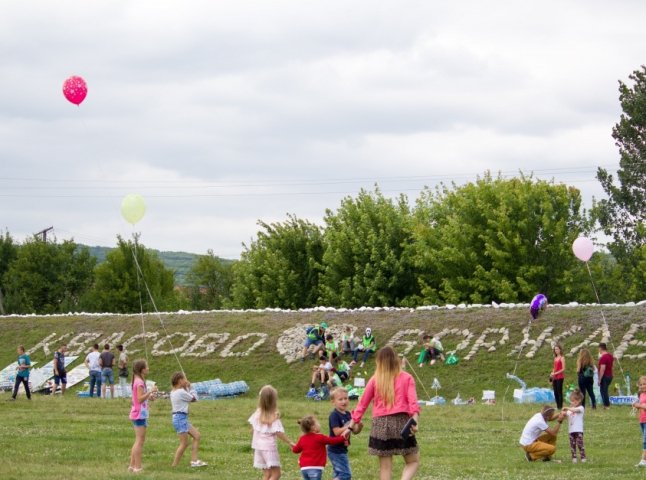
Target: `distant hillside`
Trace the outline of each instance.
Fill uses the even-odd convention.
[[[198,254],[183,252],[168,252],[149,249],[157,254],[165,266],[175,272],[175,284],[183,286],[187,284],[186,278],[191,268],[199,256]],[[91,255],[95,257],[98,263],[105,261],[107,255],[113,248],[109,247],[80,245],[79,246],[88,248]],[[230,263],[234,260],[220,259],[223,263]]]

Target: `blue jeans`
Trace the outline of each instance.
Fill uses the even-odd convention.
[[[333,467],[333,472],[336,479],[341,480],[351,480],[352,476],[351,470],[350,468],[348,454],[346,453],[337,453],[328,451],[328,457]]]
[[[306,468],[308,469],[302,469],[301,472],[304,480],[321,480],[323,471],[322,469]]]
[[[102,383],[101,378],[101,371],[92,370],[89,372],[90,376],[90,397],[93,397],[93,393],[96,384],[97,397],[101,397],[101,387]]]
[[[612,382],[613,378],[612,376],[608,377],[609,376],[602,376],[600,384],[600,392],[602,400],[604,407],[610,407],[609,392],[609,387]]]
[[[368,359],[370,353],[373,353],[373,350],[369,349],[365,349],[367,350],[364,350],[362,361],[365,363]],[[358,358],[358,355],[360,351],[359,349],[355,349],[353,352],[353,360],[356,362]]]

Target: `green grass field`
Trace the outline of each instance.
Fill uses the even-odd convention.
[[[512,391],[518,385],[505,379],[505,373],[513,371],[517,357],[511,350],[519,343],[528,318],[525,309],[486,309],[397,311],[332,313],[270,312],[170,314],[162,318],[168,332],[193,332],[197,338],[208,333],[229,333],[228,341],[250,332],[266,332],[268,340],[247,356],[223,357],[219,355],[226,342],[202,358],[179,356],[191,382],[219,378],[226,382],[245,379],[252,391],[237,399],[201,402],[192,406],[191,420],[203,434],[202,458],[211,465],[199,471],[189,469],[187,456],[182,467],[173,471],[170,465],[177,441],[170,422],[170,403],[161,399],[153,405],[144,458],[145,478],[262,478],[252,467],[251,435],[246,420],[255,408],[256,391],[268,382],[279,388],[280,405],[289,436],[298,437],[296,419],[313,412],[325,423],[331,404],[310,402],[303,397],[309,382],[310,362],[287,363],[276,348],[279,340],[288,329],[325,320],[331,325],[352,324],[360,330],[371,325],[381,346],[402,330],[422,330],[434,333],[450,327],[472,332],[468,347],[458,352],[462,360],[455,366],[414,367],[418,378],[418,396],[427,399],[435,393],[430,387],[435,377],[443,384],[439,394],[450,400],[457,395],[480,398],[484,389],[495,389],[498,405],[424,407],[418,437],[423,458],[418,478],[552,478],[581,475],[585,478],[642,478],[645,473],[633,467],[640,457],[641,441],[637,418],[629,416],[630,407],[613,407],[609,412],[591,411],[586,415],[586,444],[590,461],[585,465],[571,465],[566,435],[561,435],[557,457],[565,461],[561,464],[527,464],[517,443],[524,423],[540,406],[513,404]],[[30,403],[22,395],[17,402],[5,401],[10,394],[0,392],[0,479],[61,478],[125,478],[134,433],[128,420],[129,400],[102,401],[76,398],[74,388],[64,398],[36,395]],[[141,319],[139,315],[128,317],[79,315],[58,317],[0,317],[0,369],[15,360],[15,345],[24,344],[28,350],[52,334],[55,341],[63,334],[66,341],[83,332],[93,332],[99,342],[114,333],[123,332],[122,342],[141,332]],[[531,339],[535,339],[548,327],[556,337],[576,326],[579,330],[560,339],[566,352],[585,341],[600,341],[594,334],[601,324],[599,307],[551,308],[532,326]],[[545,343],[532,358],[521,357],[515,372],[531,386],[544,386],[551,367],[550,343]],[[618,345],[632,324],[642,325],[645,307],[617,307],[605,310],[613,341]],[[352,441],[351,460],[356,479],[377,479],[377,461],[367,455],[368,428]],[[170,374],[179,368],[174,355],[153,355],[150,351],[155,341],[147,342],[151,378],[164,390],[168,389]],[[495,350],[480,348],[470,360],[463,359],[486,329],[509,329],[509,340],[500,343],[501,334],[489,334],[484,341],[495,342]],[[285,479],[300,479],[296,456],[284,445],[280,446]],[[633,380],[646,371],[642,360],[623,359],[623,370],[631,372]],[[156,316],[144,317],[146,330],[165,334]],[[464,337],[450,334],[443,339],[446,350],[454,349]],[[31,356],[41,365],[50,359],[41,345]],[[567,356],[567,383],[574,378],[574,357]],[[257,338],[240,341],[232,352],[244,352]],[[646,350],[636,342],[624,353],[635,355]],[[130,358],[143,356],[143,341],[136,341],[130,348],[141,350]],[[637,341],[646,339],[643,327],[634,334]],[[364,370],[369,376],[375,366],[371,359]],[[417,348],[405,356],[413,364]],[[82,349],[95,341],[89,334]],[[175,337],[177,347],[184,337]],[[163,343],[157,349],[169,350]],[[405,344],[395,346],[403,352]]]
[[[641,439],[637,419],[629,415],[630,407],[616,407],[607,412],[599,411],[586,413],[585,439],[589,460],[587,464],[571,465],[566,430],[560,435],[556,457],[564,463],[527,463],[517,443],[524,423],[537,408],[533,405],[499,404],[495,405],[424,407],[418,436],[422,460],[418,479],[531,479],[584,478],[588,479],[643,478],[645,473],[632,466],[639,460]],[[125,400],[102,400],[36,396],[33,401],[3,402],[0,412],[0,477],[4,479],[48,478],[53,479],[108,479],[128,477],[129,452],[134,437],[128,418],[129,402]],[[191,406],[191,420],[203,435],[200,457],[210,464],[201,470],[188,467],[189,456],[185,454],[182,465],[174,469],[170,465],[177,442],[170,420],[170,405],[168,401],[157,401],[151,408],[151,418],[144,454],[144,478],[172,479],[193,478],[242,479],[262,478],[252,467],[251,434],[246,420],[256,406],[252,397],[229,400],[199,402]],[[329,402],[317,403],[298,400],[280,400],[286,432],[294,440],[299,434],[296,419],[303,415],[312,413],[325,420],[331,408]],[[351,465],[356,479],[377,479],[377,460],[367,454],[369,423],[363,433],[354,437],[350,450]],[[282,443],[279,448],[283,465],[283,479],[300,479],[296,456]],[[332,479],[329,465],[324,478]],[[402,462],[396,462],[398,474]]]

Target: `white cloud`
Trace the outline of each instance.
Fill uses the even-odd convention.
[[[619,117],[617,82],[643,63],[643,2],[549,1],[531,5],[520,2],[345,2],[259,1],[219,2],[42,0],[27,3],[4,2],[0,8],[0,143],[3,147],[0,180],[0,222],[19,238],[53,224],[59,236],[86,243],[113,245],[116,235],[132,232],[118,214],[121,196],[135,191],[146,198],[149,212],[138,227],[145,245],[166,250],[182,250],[236,257],[258,230],[256,221],[282,221],[288,212],[319,223],[326,208],[337,209],[341,198],[378,183],[386,194],[406,193],[412,198],[425,185],[441,181],[462,183],[487,170],[509,174],[519,170],[579,186],[589,207],[591,195],[603,195],[594,177],[595,165],[615,165],[619,158],[609,132]],[[87,78],[89,95],[79,108],[64,101],[61,92],[62,81],[74,73]]]

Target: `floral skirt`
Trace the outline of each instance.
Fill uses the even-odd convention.
[[[415,435],[411,436],[406,439],[401,438],[401,432],[410,417],[405,413],[401,413],[379,417],[372,418],[372,427],[369,439],[369,446],[368,451],[370,455],[382,456],[403,455],[415,454],[419,451]]]

